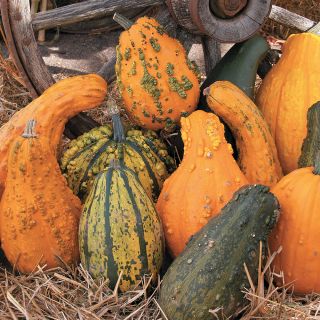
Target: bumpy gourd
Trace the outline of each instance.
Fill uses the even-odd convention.
[[[93,108],[102,103],[106,95],[107,89],[107,85],[104,79],[97,75],[92,74],[88,75],[71,77],[60,81],[49,88],[38,98],[33,101],[27,106],[16,113],[0,130],[0,198],[3,191],[7,169],[7,164],[8,150],[13,140],[18,136],[22,134],[25,127],[26,122],[31,118],[35,119],[38,123],[37,128],[37,134],[45,133],[48,137],[52,146],[56,150],[66,123],[69,119],[81,111]]]
[[[62,175],[56,159],[52,143],[49,138],[50,134],[41,133],[41,125],[35,125],[35,121],[29,121],[27,128],[23,135],[15,138],[11,145],[8,158],[8,170],[5,188],[0,205],[1,245],[7,258],[14,267],[21,272],[28,273],[33,271],[39,265],[51,268],[63,265],[62,261],[67,264],[73,264],[77,263],[79,256],[77,232],[81,208],[80,201],[67,186],[66,180]],[[39,127],[39,131],[35,130]]]
[[[141,130],[134,128],[129,128],[125,134],[119,115],[115,114],[112,116],[113,126],[107,125],[95,128],[72,141],[61,159],[61,167],[71,189],[83,200],[90,190],[92,183],[92,178],[107,167],[112,159],[118,159],[124,165],[128,167],[137,173],[139,179],[150,198],[156,200],[158,197],[164,181],[168,176],[167,164],[169,171],[174,171],[174,160],[169,156],[165,146],[160,140],[155,132],[148,130]]]
[[[279,183],[271,189],[278,199],[280,203],[281,212],[278,224],[270,236],[269,240],[269,244],[271,251],[275,251],[282,245],[282,251],[276,257],[273,264],[276,272],[284,271],[284,279],[286,283],[293,283],[293,292],[307,294],[314,292],[320,293],[320,283],[319,279],[320,261],[320,246],[319,219],[320,197],[319,189],[320,183],[320,154],[318,153],[316,158],[314,167],[308,167],[295,170],[281,179]]]
[[[263,118],[261,113],[251,99],[246,96],[242,90],[230,82],[226,81],[219,81],[212,84],[209,88],[207,94],[207,102],[209,107],[220,117],[224,120],[231,130],[235,138],[239,156],[238,161],[239,166],[250,183],[256,183],[271,186],[278,182],[282,176],[282,170],[278,158],[276,146],[267,124]]]
[[[283,53],[280,60],[267,75],[263,81],[257,95],[257,105],[261,110],[275,140],[278,152],[279,159],[284,172],[286,174],[297,168],[303,141],[307,133],[307,112],[310,106],[320,100],[320,36],[309,33],[303,33],[301,34],[291,35],[283,47]]]
[[[162,264],[164,245],[161,223],[153,204],[140,183],[133,171],[112,161],[110,166],[96,177],[92,188],[86,200],[81,217],[79,230],[80,252],[81,261],[85,268],[96,278],[103,276],[109,279],[109,286],[114,289],[121,271],[123,275],[119,287],[121,291],[126,291],[135,286],[140,281],[142,276],[146,274],[152,275],[155,280]]]
[[[184,48],[177,40],[170,37],[166,34],[164,28],[154,19],[146,17],[141,17],[133,24],[122,19],[123,26],[128,29],[120,34],[119,45],[117,48],[117,56],[116,71],[118,84],[127,113],[135,123],[142,127],[155,130],[160,129],[179,121],[180,117],[192,112],[195,108],[197,104],[200,92],[198,78],[199,75],[195,64],[189,61]]]
[[[179,167],[165,182],[157,203],[157,208],[163,223],[167,244],[172,255],[177,256],[184,248],[190,237],[206,224],[210,218],[217,215],[222,207],[230,200],[236,190],[248,183],[232,156],[232,148],[225,140],[223,126],[216,115],[202,111],[196,111],[189,116],[181,119],[182,129],[182,137],[184,141],[184,157]]]
[[[224,207],[219,215],[208,222],[191,240],[181,255],[177,257],[168,270],[163,279],[159,302],[168,319],[177,320],[192,320],[229,319],[246,306],[249,302],[245,297],[244,290],[251,288],[245,271],[244,262],[249,271],[253,284],[257,286],[258,271],[260,251],[260,240],[262,244],[262,254],[265,255],[267,238],[277,219],[279,206],[276,198],[269,192],[267,187],[259,185],[243,188],[236,193],[231,201]],[[212,315],[208,310],[217,310],[217,318]]]

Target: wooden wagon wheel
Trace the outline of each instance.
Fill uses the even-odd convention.
[[[171,35],[179,39],[184,45],[188,51],[193,43],[203,43],[207,71],[211,69],[220,58],[220,52],[219,43],[215,40],[230,42],[236,42],[244,40],[257,31],[268,14],[272,0],[167,0],[167,6],[164,0],[92,0],[57,8],[31,16],[29,0],[1,0],[1,14],[10,52],[22,76],[31,95],[35,98],[55,82],[43,60],[33,33],[39,30],[65,26],[97,18],[105,17],[119,11],[158,6],[154,17],[163,25]],[[99,124],[85,114],[80,114],[67,123],[65,134],[69,137],[73,138]],[[114,77],[115,55],[98,71],[110,82]],[[231,27],[232,25],[241,26],[240,30]],[[224,28],[222,32],[219,28]]]

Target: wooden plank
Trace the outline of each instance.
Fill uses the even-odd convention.
[[[317,24],[313,21],[304,17],[289,11],[285,9],[275,5],[273,5],[272,8],[269,18],[272,20],[285,25],[289,27],[298,29],[299,30],[304,32],[309,30],[311,28]]]
[[[19,57],[20,60],[29,78],[38,94],[40,94],[55,82],[47,67],[44,62],[42,57],[38,49],[38,47],[31,24],[31,17],[29,0],[9,0],[8,2],[10,23],[11,29]]]
[[[69,5],[53,9],[46,12],[37,13],[32,21],[33,30],[48,29],[59,26],[63,26],[83,21],[86,21],[95,18],[100,18],[120,10],[127,10],[135,8],[141,8],[163,4],[165,0],[132,0],[128,1],[120,0],[93,0]]]

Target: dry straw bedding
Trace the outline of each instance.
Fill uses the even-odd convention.
[[[166,319],[157,302],[157,298],[160,282],[155,287],[150,284],[150,279],[144,279],[140,286],[129,292],[121,294],[108,288],[108,284],[106,280],[94,281],[81,265],[73,269],[67,268],[44,271],[40,268],[30,275],[21,275],[0,265],[0,319],[60,319],[81,319],[85,320],[98,319],[139,319],[143,320],[160,319]],[[320,296],[315,294],[301,297],[293,297],[288,288],[275,288],[272,282],[274,275],[269,268],[265,270],[259,270],[259,282],[257,287],[251,286],[246,293],[248,301],[248,308],[240,319],[244,320],[255,319],[293,320],[308,319],[320,320]],[[26,89],[21,85],[21,81],[11,62],[0,57],[0,125],[8,121],[15,112],[29,103],[31,99]],[[273,0],[274,3],[316,21],[320,21],[320,0]],[[288,34],[295,31],[269,21],[264,26],[265,31],[277,37],[286,38]],[[104,105],[99,109],[94,111],[92,115],[97,121],[104,123],[110,121]],[[270,256],[269,262],[274,257]]]

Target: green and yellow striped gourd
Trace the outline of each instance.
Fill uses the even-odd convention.
[[[95,176],[107,167],[112,159],[119,159],[120,163],[126,166],[136,172],[140,181],[147,193],[153,200],[157,199],[164,181],[168,176],[168,170],[173,172],[174,166],[174,160],[169,156],[165,145],[161,142],[156,133],[150,130],[139,130],[131,127],[125,134],[119,114],[112,115],[112,122],[113,126],[107,125],[95,128],[76,139],[72,141],[61,159],[61,168],[68,182],[69,187],[83,200],[90,190],[92,183],[91,178]]]
[[[95,177],[93,185],[84,205],[80,221],[79,233],[80,253],[81,262],[94,278],[105,277],[109,279],[109,286],[114,289],[120,273],[122,273],[119,289],[124,292],[137,285],[143,275],[148,274],[156,278],[162,264],[164,247],[164,238],[160,220],[153,203],[146,193],[134,172],[130,169],[121,165],[116,159],[107,169]]]

